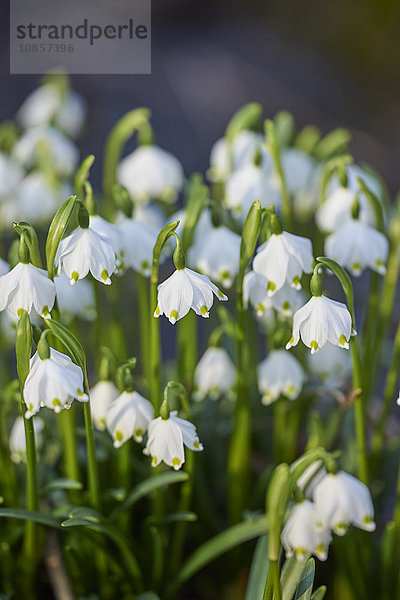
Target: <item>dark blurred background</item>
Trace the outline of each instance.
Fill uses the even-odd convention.
[[[117,118],[130,109],[143,105],[151,108],[158,143],[181,158],[187,173],[206,169],[210,146],[221,135],[232,113],[245,102],[255,100],[264,104],[265,116],[272,116],[282,107],[293,112],[300,127],[312,121],[325,132],[340,125],[349,128],[353,135],[352,148],[357,160],[368,162],[382,173],[394,193],[399,188],[400,122],[400,2],[396,0],[281,0],[244,2],[237,0],[153,0],[152,43],[152,76],[73,76],[73,85],[87,100],[90,110],[88,125],[80,145],[82,154],[93,153],[100,157],[106,134]],[[29,91],[37,85],[40,76],[9,75],[8,36],[8,0],[1,0],[1,26],[0,119],[11,117]],[[97,180],[100,165],[97,160]]]

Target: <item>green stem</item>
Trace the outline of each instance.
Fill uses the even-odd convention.
[[[98,466],[96,459],[96,455],[93,424],[91,414],[90,402],[86,402],[84,405],[84,415],[87,450],[88,472],[88,481],[92,507],[101,513],[100,487],[99,482]],[[89,393],[88,387],[86,386],[85,393]]]
[[[396,487],[396,501],[393,519],[398,529],[399,528],[400,530],[400,464],[399,466]]]
[[[75,423],[75,407],[74,405],[68,410],[63,410],[58,416],[57,422],[58,421],[61,431],[63,439],[63,449],[64,447],[63,457],[64,471],[67,478],[77,481],[80,481],[80,472],[77,454],[77,441]],[[69,494],[70,500],[74,503],[79,503],[79,492],[72,490]]]
[[[249,397],[247,390],[247,381],[246,377],[248,365],[248,350],[246,340],[246,315],[243,303],[243,285],[244,269],[237,278],[236,297],[237,318],[239,333],[237,348],[237,361],[238,365],[237,392],[234,414],[233,432],[231,437],[228,461],[228,511],[230,522],[234,523],[241,520],[246,497],[248,484],[251,437],[251,417]]]
[[[169,558],[171,573],[176,575],[182,560],[183,549],[187,525],[187,521],[180,521],[176,524],[170,548],[170,558]],[[185,470],[189,476],[188,480],[182,484],[180,492],[180,498],[178,512],[185,512],[189,510],[192,498],[194,474],[194,452],[186,449],[186,465]]]
[[[380,278],[379,273],[371,272],[370,279],[370,290],[368,300],[368,306],[362,334],[362,338],[365,346],[364,361],[364,384],[363,388],[364,392],[364,397],[366,401],[368,400],[373,378],[373,364],[375,356],[376,326],[377,319],[376,318],[379,302],[379,286]]]
[[[273,590],[273,600],[281,600],[280,576],[279,562],[271,560],[270,563],[270,568]]]
[[[180,321],[178,325],[178,333],[177,337],[178,351],[178,372],[179,380],[186,388],[189,394],[192,392],[194,372],[197,364],[197,316],[193,311],[189,311],[185,318]]]
[[[356,398],[354,404],[354,412],[356,435],[357,449],[358,474],[361,481],[367,484],[368,478],[368,467],[366,445],[365,413],[363,403],[363,396],[362,391]],[[350,342],[352,358],[353,372],[353,390],[362,390],[362,368],[356,338],[353,337]]]
[[[26,444],[26,506],[28,510],[36,511],[38,507],[37,476],[36,471],[36,453],[34,428],[32,419],[24,419],[24,424]],[[34,566],[37,561],[37,544],[36,525],[31,521],[27,521],[24,543],[24,551],[26,559],[25,563],[28,569],[33,571]],[[26,409],[24,403],[22,405],[22,412],[24,416]]]
[[[161,398],[161,340],[159,319],[153,316],[157,305],[158,271],[158,261],[153,266],[151,278],[150,291],[150,306],[149,317],[150,321],[149,325],[150,337],[150,395],[156,416],[158,415]]]
[[[137,273],[136,276],[137,287],[138,307],[140,339],[141,349],[141,361],[143,373],[145,378],[147,387],[150,388],[151,382],[151,374],[150,365],[148,325],[149,321],[149,300],[148,281],[144,275]]]

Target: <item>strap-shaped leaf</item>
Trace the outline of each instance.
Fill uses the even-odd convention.
[[[90,172],[91,167],[95,160],[95,156],[91,154],[86,157],[82,162],[76,174],[74,181],[75,191],[77,198],[83,201],[84,189],[84,183],[88,180]]]
[[[251,102],[247,104],[239,109],[232,117],[227,127],[225,136],[230,144],[240,131],[247,129],[255,129],[261,126],[262,106],[258,103]]]
[[[26,222],[17,222],[12,225],[19,235],[24,234],[24,238],[29,250],[30,256],[30,261],[33,265],[37,267],[42,268],[42,262],[39,249],[39,244],[37,235],[35,230],[33,226]]]
[[[27,377],[29,373],[29,369],[32,346],[32,338],[31,325],[28,313],[23,309],[17,324],[16,335],[16,342],[15,346],[16,350],[17,369],[21,390],[22,391]]]
[[[334,155],[345,151],[351,139],[351,135],[349,131],[343,128],[339,128],[331,132],[321,139],[315,148],[314,153],[317,159],[322,160],[328,159]]]
[[[258,540],[254,554],[247,586],[245,600],[262,600],[269,568],[268,549],[268,535],[263,535]]]
[[[279,559],[280,547],[280,537],[287,503],[290,489],[290,471],[289,467],[285,462],[276,467],[272,475],[268,488],[266,498],[266,506],[269,523],[269,559],[276,561]]]
[[[310,600],[311,598],[314,581],[315,571],[315,561],[311,556],[306,563],[301,574],[299,583],[296,591],[295,600]]]
[[[311,600],[323,600],[323,599],[325,596],[327,589],[327,587],[323,585],[324,586],[320,586],[313,594],[312,593]]]
[[[24,509],[14,508],[0,508],[0,517],[8,517],[17,519],[31,521],[43,525],[50,527],[57,528],[61,528],[61,520],[48,513],[37,511],[33,511]]]
[[[286,146],[290,144],[295,134],[295,123],[293,115],[289,111],[281,110],[276,114],[274,118],[275,130],[278,141],[281,146]]]
[[[292,600],[296,590],[302,571],[303,571],[304,563],[297,560],[294,555],[285,561],[283,568],[281,572],[281,576],[280,580],[282,591],[282,600]],[[309,554],[306,554],[306,560],[309,556]]]
[[[261,223],[261,204],[257,199],[249,209],[243,228],[240,251],[240,269],[243,273],[254,253],[258,238],[260,233]]]
[[[350,277],[340,264],[333,260],[329,258],[325,257],[317,257],[317,261],[328,267],[334,274],[339,280],[342,286],[344,292],[346,296],[348,309],[351,314],[353,323],[353,327],[355,327],[354,301],[353,288],[352,283]]]
[[[55,270],[54,265],[55,259],[58,247],[68,225],[68,223],[74,210],[76,202],[76,196],[74,195],[69,198],[59,209],[51,222],[48,233],[46,243],[46,254],[47,268],[50,279],[53,279]]]

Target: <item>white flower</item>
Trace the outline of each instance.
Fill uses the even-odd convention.
[[[220,226],[211,230],[206,237],[197,244],[195,250],[190,254],[195,268],[227,288],[231,287],[238,272],[240,255],[241,237],[224,226]]]
[[[311,179],[316,166],[315,160],[310,156],[304,152],[293,148],[287,148],[282,152],[281,157],[282,167],[284,174],[285,181],[288,192],[293,195],[305,190],[308,188]]]
[[[80,95],[74,91],[71,91],[64,96],[55,117],[55,124],[63,133],[72,138],[76,138],[82,130],[86,118],[87,110],[86,103]]]
[[[224,182],[231,172],[254,162],[255,155],[259,150],[261,157],[261,164],[264,169],[269,169],[272,164],[272,160],[264,144],[265,139],[261,134],[246,130],[241,130],[235,137],[230,145],[225,137],[216,141],[211,150],[210,157],[210,167],[207,173],[209,179],[215,182]]]
[[[15,317],[19,317],[19,311],[24,310],[31,314],[33,310],[44,317],[48,317],[51,310],[54,304],[56,291],[54,283],[49,279],[46,271],[35,266],[30,263],[24,263],[20,262],[10,271],[0,277],[0,311],[7,309],[9,313]]]
[[[286,282],[273,296],[270,296],[267,290],[267,280],[253,271],[249,271],[244,277],[243,288],[243,300],[246,307],[250,301],[250,303],[256,311],[258,317],[260,317],[267,311],[273,308],[284,316],[290,316],[303,304],[303,294],[299,292]]]
[[[0,259],[0,276],[4,275],[10,271],[10,267],[8,263],[8,262],[1,258]]]
[[[28,130],[16,143],[13,150],[13,154],[17,161],[24,165],[27,169],[36,165],[39,157],[38,150],[39,145],[46,147],[49,155],[54,163],[54,167],[58,174],[67,177],[71,176],[76,169],[79,158],[79,153],[75,145],[59,131],[52,127],[44,127],[40,126]]]
[[[313,354],[323,347],[328,342],[342,348],[348,349],[350,337],[352,332],[352,321],[351,316],[345,304],[330,299],[323,295],[319,296],[312,296],[311,299],[294,314],[292,337],[285,347],[288,349],[296,345],[301,337],[303,343],[311,349],[311,353]]]
[[[210,280],[207,276],[199,274],[186,267],[183,269],[178,269],[165,281],[158,286],[158,304],[154,314],[156,318],[164,313],[172,324],[186,315],[191,308],[199,315],[208,318],[210,309],[213,303],[213,293],[220,300],[224,301],[228,299]]]
[[[281,199],[278,185],[263,168],[252,164],[248,164],[233,173],[226,182],[224,203],[228,208],[232,210],[237,217],[243,221],[246,217],[249,210],[254,201],[259,200],[263,207],[272,205],[277,209],[280,205]]]
[[[14,422],[9,435],[9,447],[11,460],[15,463],[26,462],[26,443],[24,421],[23,417],[19,415]],[[44,422],[39,416],[32,420],[34,429],[36,450],[40,450],[43,442],[42,431],[44,427]]]
[[[20,183],[24,175],[24,171],[18,163],[6,154],[0,152],[0,198],[7,198],[17,187]]]
[[[97,314],[94,288],[92,283],[87,280],[79,280],[73,287],[65,273],[61,272],[54,280],[57,296],[58,306],[64,321],[69,322],[76,317],[89,321],[95,320]]]
[[[135,202],[148,202],[152,200],[163,200],[170,203],[174,202],[183,185],[184,179],[183,169],[181,163],[170,153],[156,146],[151,146],[148,145],[139,147],[121,161],[118,170],[118,182],[126,187]]]
[[[83,402],[89,401],[89,397],[83,391],[83,376],[82,369],[71,361],[70,357],[50,347],[50,354],[49,358],[41,359],[37,351],[30,360],[30,370],[24,385],[23,395],[27,410],[25,414],[25,418],[30,418],[39,411],[41,406],[45,406],[53,410],[58,413],[65,408],[69,408],[75,398]]]
[[[107,411],[110,405],[120,394],[120,392],[112,381],[99,380],[90,390],[90,400],[92,416],[95,426],[99,430],[105,430],[107,425],[106,419]]]
[[[123,266],[131,268],[147,277],[151,274],[153,255],[153,249],[156,242],[158,232],[152,227],[133,219],[123,218],[118,226],[119,235],[122,252]]]
[[[365,267],[369,267],[383,276],[386,271],[385,265],[388,253],[389,246],[388,241],[385,235],[360,221],[352,219],[346,222],[325,240],[325,255],[332,258],[344,267],[348,268],[354,276],[360,276]]]
[[[152,466],[155,467],[162,461],[178,471],[185,461],[184,445],[190,449],[195,451],[199,451],[203,450],[203,446],[199,441],[195,426],[188,421],[177,416],[177,411],[171,411],[168,419],[163,419],[159,417],[151,421],[148,428],[148,440],[144,453],[152,457]]]
[[[133,437],[136,442],[141,442],[150,422],[153,418],[154,414],[153,408],[151,403],[137,392],[129,392],[125,391],[112,401],[107,410],[106,417],[107,428],[113,438],[114,447],[118,448],[124,444],[127,440]]]
[[[360,192],[360,187],[358,181],[359,178],[364,182],[368,189],[372,191],[376,197],[381,198],[383,190],[381,184],[377,178],[369,172],[354,164],[346,165],[347,187],[355,193]],[[338,176],[334,175],[329,182],[328,189],[328,193],[341,186],[340,180]],[[363,192],[362,192],[359,197],[361,204],[365,200],[369,205],[369,203]]]
[[[94,231],[98,234],[104,238],[110,243],[114,250],[115,254],[119,257],[121,254],[122,249],[122,245],[121,238],[118,226],[114,224],[109,222],[99,215],[90,215],[89,220],[89,225],[90,229]]]
[[[208,396],[216,400],[220,395],[231,394],[236,382],[236,369],[229,355],[224,348],[210,347],[203,354],[196,367],[194,377],[194,399],[201,400]]]
[[[325,386],[329,387],[342,388],[351,373],[351,359],[347,353],[341,352],[341,349],[331,344],[327,344],[315,354],[309,354],[307,360],[309,370],[322,381]]]
[[[352,219],[352,209],[356,196],[356,192],[350,189],[342,187],[338,187],[328,195],[326,200],[317,210],[315,216],[316,223],[321,232],[326,233],[330,233],[335,231],[343,226],[345,222]],[[359,205],[360,207],[359,220],[367,225],[375,225],[375,220],[374,215],[369,203],[365,196],[359,196]]]
[[[296,289],[301,289],[301,285],[300,280],[303,273],[311,273],[313,266],[312,244],[309,239],[291,234],[284,231],[279,234],[272,234],[268,240],[259,247],[253,262],[253,269],[257,274],[262,276],[266,279],[267,293],[271,296],[281,289],[286,281]]]
[[[321,528],[330,527],[337,535],[344,535],[349,525],[351,524],[366,531],[375,531],[374,514],[374,510],[369,490],[367,486],[356,478],[344,471],[340,471],[336,474],[327,474],[315,488],[313,498],[316,505],[318,516],[318,522]]]
[[[262,404],[268,405],[277,400],[282,396],[294,401],[299,395],[301,391],[304,379],[304,372],[298,360],[285,350],[272,350],[264,360],[257,366],[257,377],[259,390],[262,395]]]
[[[301,490],[305,492],[308,496],[312,497],[314,491],[317,485],[320,483],[327,473],[323,465],[323,460],[317,460],[309,465],[303,473],[298,478],[296,482],[297,487]]]
[[[116,256],[113,248],[110,242],[90,228],[82,228],[78,227],[71,235],[61,241],[58,251],[58,272],[62,269],[70,280],[72,285],[78,280],[86,277],[90,271],[95,279],[107,285],[111,284],[110,277],[116,269]]]
[[[135,204],[132,217],[133,218],[140,223],[143,223],[153,229],[158,233],[163,227],[166,223],[166,217],[165,213],[158,205],[150,204]]]
[[[295,554],[297,560],[303,561],[307,553],[312,553],[323,561],[327,559],[328,549],[332,537],[328,528],[317,530],[317,515],[315,506],[310,500],[305,500],[293,507],[281,534],[281,541],[287,557],[289,557]]]

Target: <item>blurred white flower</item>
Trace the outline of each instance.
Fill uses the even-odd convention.
[[[164,211],[160,207],[150,203],[148,204],[136,204],[134,207],[132,218],[139,222],[144,224],[155,230],[157,234],[163,227],[166,223],[166,216]]]
[[[54,283],[49,279],[46,271],[35,266],[30,263],[24,263],[20,262],[10,271],[0,277],[0,311],[6,310],[12,315],[19,318],[19,314],[20,310],[24,310],[31,314],[33,310],[44,317],[49,317],[52,308],[54,304],[56,291]]]
[[[161,200],[170,203],[174,202],[178,193],[182,189],[184,181],[184,174],[182,166],[178,159],[170,153],[156,146],[147,145],[139,147],[130,154],[121,160],[118,170],[118,179],[119,183],[126,187],[135,203],[144,203],[154,200]]]
[[[310,497],[312,497],[315,488],[324,477],[327,473],[323,465],[323,460],[317,460],[310,465],[299,477],[296,482],[297,487]]]
[[[270,169],[272,164],[272,160],[264,144],[265,139],[261,134],[246,130],[241,130],[235,137],[230,145],[225,137],[216,141],[211,150],[210,157],[210,167],[207,173],[210,180],[216,182],[224,182],[231,173],[246,165],[253,163],[257,152],[260,152],[261,166],[266,170]]]
[[[301,391],[304,380],[304,372],[298,360],[285,350],[272,350],[264,360],[257,366],[257,376],[259,392],[262,396],[262,404],[269,405],[283,396],[291,400],[297,399]]]
[[[125,391],[112,401],[107,410],[106,417],[107,428],[113,438],[113,443],[115,448],[119,448],[129,439],[133,437],[136,442],[141,442],[144,434],[147,430],[150,422],[153,419],[154,413],[152,404],[145,398],[135,391],[131,392]]]
[[[273,296],[278,290],[282,288],[286,281],[297,290],[301,288],[300,280],[303,273],[311,273],[313,268],[313,263],[312,244],[309,239],[291,234],[284,231],[279,234],[272,234],[267,241],[258,248],[257,253],[253,261],[253,270],[259,275],[265,278],[268,295]]]
[[[0,199],[6,199],[17,188],[24,176],[24,171],[18,163],[11,157],[3,153],[0,153]]]
[[[328,195],[326,200],[317,210],[315,216],[316,223],[321,232],[326,233],[330,233],[335,231],[343,226],[345,222],[352,219],[352,209],[357,193],[350,189],[342,187],[338,187]],[[365,196],[359,196],[359,203],[360,207],[359,220],[367,225],[375,225],[375,220],[374,215],[369,203]]]
[[[121,238],[118,225],[109,222],[99,215],[90,215],[89,220],[89,227],[98,234],[107,240],[112,246],[117,257],[120,257],[122,249],[122,245]]]
[[[203,446],[199,441],[195,426],[188,421],[177,416],[177,411],[171,411],[168,419],[163,419],[159,417],[151,421],[148,428],[148,439],[144,453],[152,457],[152,466],[155,467],[162,462],[178,471],[185,461],[184,445],[190,449],[195,451],[199,451],[203,450]]]
[[[17,161],[27,168],[31,168],[37,165],[39,160],[38,148],[39,144],[46,149],[49,156],[53,161],[56,172],[60,175],[67,177],[71,176],[76,169],[79,158],[79,152],[75,145],[59,131],[53,127],[41,126],[27,130],[14,146],[13,151],[13,155]]]
[[[342,352],[340,348],[331,344],[327,344],[315,354],[309,354],[307,358],[307,362],[310,372],[320,379],[325,386],[329,387],[342,388],[351,373],[351,359],[348,353]]]
[[[153,249],[156,242],[158,232],[152,227],[133,219],[123,218],[118,225],[119,241],[122,252],[122,259],[124,267],[129,267],[142,274],[147,277],[151,274],[153,257]]]
[[[38,413],[42,405],[58,413],[64,408],[68,409],[75,398],[82,402],[86,402],[90,399],[83,391],[83,376],[82,369],[70,360],[69,356],[50,348],[50,358],[40,358],[38,350],[30,360],[30,370],[24,385],[23,395],[27,410],[24,417],[29,418]]]
[[[256,311],[258,317],[260,317],[267,311],[273,308],[284,316],[291,316],[304,302],[303,294],[295,289],[290,284],[286,283],[272,296],[269,295],[267,289],[267,280],[253,271],[249,271],[244,277],[243,288],[243,300],[246,307],[249,302]]]
[[[0,276],[4,275],[10,271],[10,267],[8,263],[8,262],[1,258],[0,259]]]
[[[286,186],[289,194],[294,195],[305,190],[309,187],[312,176],[316,167],[316,162],[312,157],[304,152],[294,148],[285,148],[281,154],[281,160]]]
[[[90,321],[95,319],[97,314],[95,296],[93,285],[89,280],[79,280],[73,287],[65,273],[61,272],[54,280],[57,296],[58,306],[64,321],[70,322],[73,318],[78,317],[82,319]]]
[[[197,273],[186,267],[183,269],[178,269],[165,281],[158,286],[158,303],[154,315],[156,318],[164,314],[172,324],[185,316],[191,308],[199,315],[208,318],[210,309],[213,303],[213,293],[219,300],[226,301],[228,297],[220,291],[210,280],[207,276]]]
[[[89,274],[89,270],[95,279],[107,285],[111,284],[110,277],[116,269],[116,257],[114,249],[108,239],[98,234],[91,227],[83,228],[79,227],[70,235],[61,241],[57,254],[58,272],[63,270],[73,285],[80,279],[84,278]]]
[[[336,534],[341,535],[345,534],[349,525],[351,524],[366,531],[375,531],[374,514],[374,510],[369,490],[367,486],[356,478],[349,474],[341,470],[337,474],[329,473],[322,479],[314,489],[313,498],[316,505],[318,516],[318,524],[322,529],[331,528]]]
[[[197,243],[191,254],[191,261],[193,261],[194,267],[226,288],[232,287],[235,278],[238,272],[240,256],[241,237],[224,226],[211,229],[208,233],[201,241],[201,243]]]
[[[389,244],[385,235],[360,221],[352,219],[346,222],[325,240],[325,255],[333,259],[346,268],[355,276],[359,276],[367,266],[382,275],[386,274],[386,269],[385,265],[387,258],[389,248]]]
[[[253,164],[249,164],[232,173],[227,180],[225,187],[225,195],[224,202],[227,208],[229,208],[238,219],[244,221],[250,208],[255,200],[260,200],[262,207],[273,206],[278,209],[281,202],[281,197],[278,184],[262,167]]]
[[[112,381],[100,380],[91,388],[89,393],[90,399],[92,417],[96,428],[101,431],[105,430],[107,426],[106,417],[109,406],[120,394],[120,392]]]
[[[307,553],[312,553],[322,561],[327,559],[329,543],[331,542],[332,537],[328,528],[317,530],[317,515],[315,505],[307,499],[302,502],[294,505],[281,534],[281,541],[287,557],[295,555],[297,560],[304,561]]]
[[[22,416],[18,416],[14,422],[9,435],[9,443],[10,457],[13,462],[17,464],[26,461],[26,440],[25,435],[24,420]],[[33,421],[33,426],[34,428],[36,449],[39,451],[43,443],[42,431],[44,427],[44,422],[40,417],[36,417]]]
[[[214,400],[223,395],[231,395],[234,389],[236,381],[236,369],[229,355],[225,349],[217,347],[208,347],[200,359],[196,367],[194,377],[194,393],[193,395],[195,400],[201,400],[208,396]]]
[[[367,187],[369,189],[379,198],[381,198],[383,190],[380,181],[376,176],[355,164],[346,165],[347,187],[355,193],[359,192],[360,186],[357,179],[361,179]],[[328,187],[328,193],[329,193],[342,185],[338,176],[334,175],[329,182]],[[362,191],[359,196],[359,199],[362,204],[365,199],[366,204],[370,204]]]
[[[54,120],[55,126],[68,136],[74,139],[79,135],[84,125],[87,113],[87,107],[85,102],[81,96],[74,91],[69,91],[63,98]]]
[[[296,345],[301,337],[304,344],[311,349],[311,353],[313,354],[323,347],[328,342],[342,348],[348,349],[350,337],[352,332],[352,321],[351,316],[345,304],[330,299],[323,295],[319,296],[312,296],[310,300],[294,314],[293,323],[293,331],[292,336],[286,346],[286,350]]]

